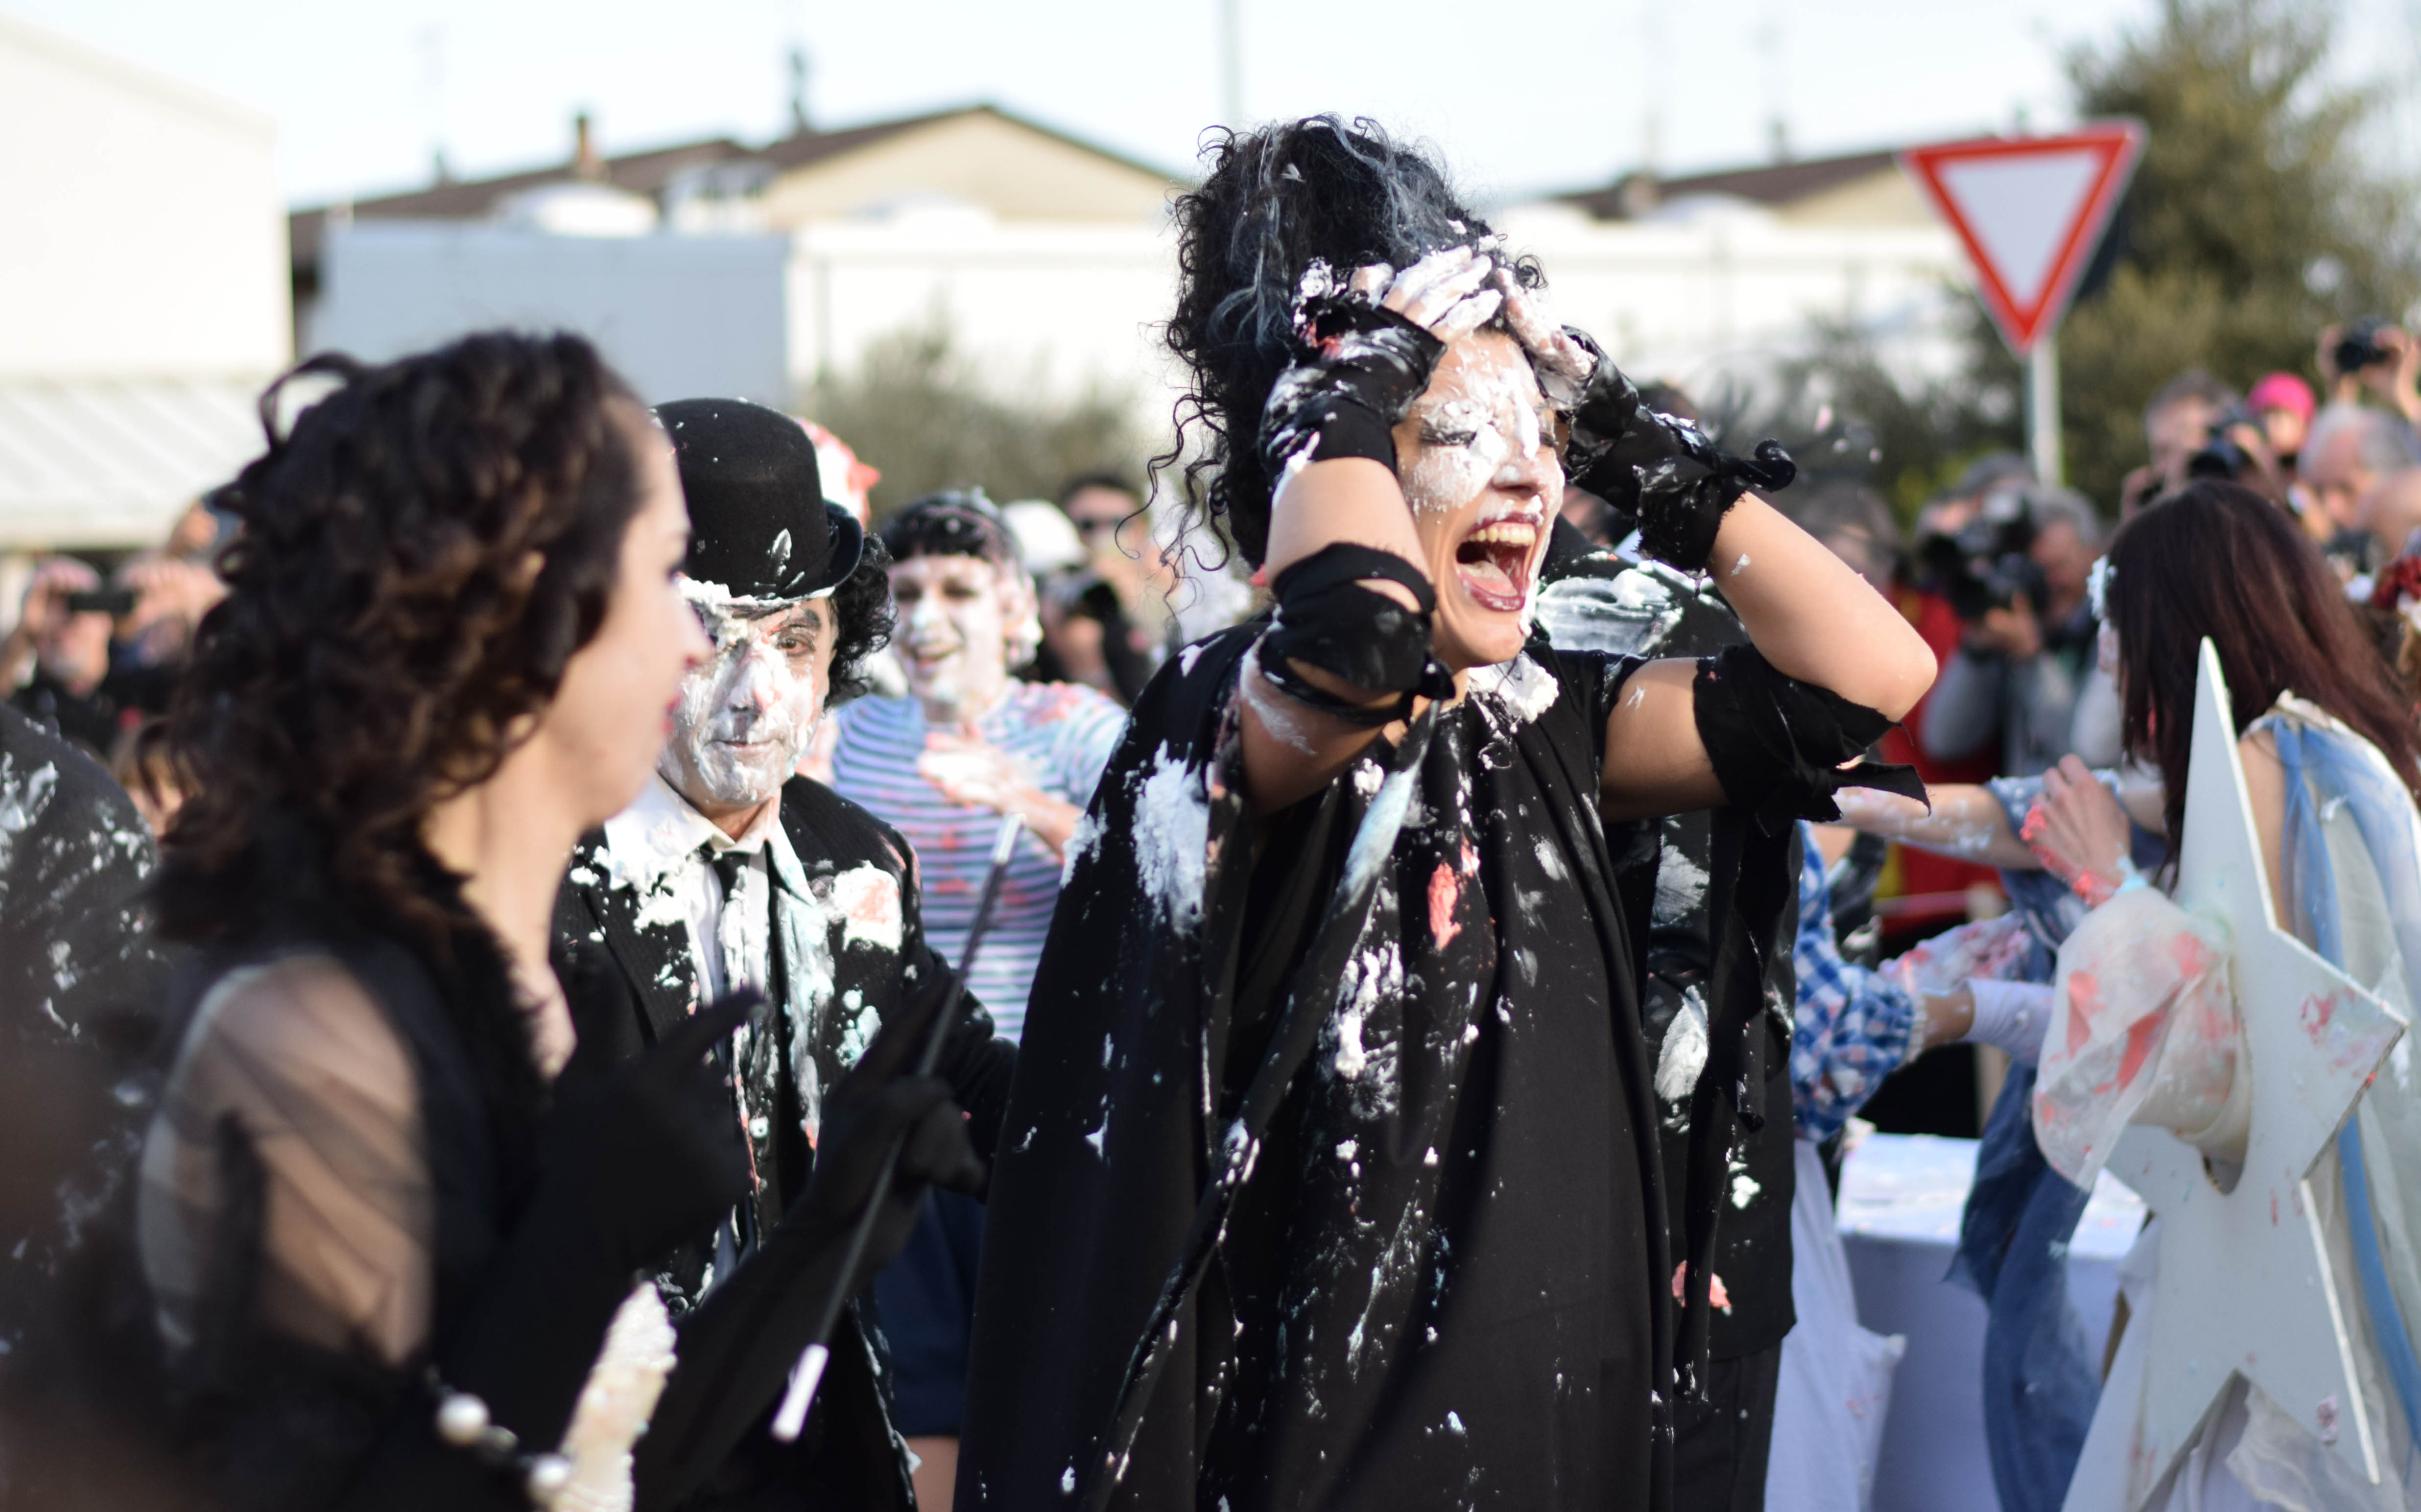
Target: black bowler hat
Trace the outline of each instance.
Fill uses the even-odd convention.
[[[655,413],[673,444],[692,522],[692,536],[683,571],[694,580],[720,585],[735,599],[802,600],[829,592],[854,572],[863,552],[863,531],[851,514],[827,504],[822,496],[814,443],[798,420],[743,399],[697,398],[658,405]]]

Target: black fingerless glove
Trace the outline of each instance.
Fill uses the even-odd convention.
[[[1723,517],[1749,487],[1771,491],[1786,488],[1796,475],[1795,463],[1776,441],[1761,441],[1752,460],[1719,452],[1693,424],[1648,408],[1632,382],[1585,334],[1567,328],[1572,338],[1597,357],[1596,366],[1570,413],[1570,434],[1566,455],[1566,470],[1572,482],[1636,518],[1644,553],[1688,572],[1705,571]]]
[[[1426,387],[1445,345],[1435,336],[1400,315],[1357,295],[1321,295],[1305,302],[1298,320],[1306,350],[1277,380],[1263,409],[1259,454],[1273,491],[1292,466],[1346,457],[1367,458],[1396,470],[1393,429]]]

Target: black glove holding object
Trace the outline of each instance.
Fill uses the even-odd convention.
[[[431,1375],[443,1391],[479,1397],[490,1422],[511,1432],[522,1454],[550,1454],[559,1445],[611,1321],[645,1269],[721,1220],[748,1192],[748,1169],[728,1086],[711,1058],[711,1050],[746,1021],[760,995],[743,990],[698,1011],[636,1060],[599,1068],[578,1054],[558,1079],[556,1106],[539,1130],[540,1174],[537,1191],[488,1270],[478,1295],[450,1335],[431,1340]],[[433,1429],[438,1400],[432,1395],[382,1444],[343,1504],[354,1509],[527,1504],[510,1474],[483,1464],[469,1450],[437,1442]]]
[[[947,995],[948,973],[929,971],[878,1033],[864,1055],[827,1097],[809,1184],[755,1252],[694,1311],[679,1320],[679,1363],[634,1456],[638,1508],[678,1506],[769,1413],[831,1298],[853,1296],[896,1257],[910,1238],[929,1186],[979,1193],[988,1175],[968,1136],[965,1118],[940,1078],[914,1076],[913,1065]],[[843,1274],[850,1236],[870,1201],[879,1212],[858,1266]],[[887,1186],[876,1188],[893,1148],[900,1152]]]

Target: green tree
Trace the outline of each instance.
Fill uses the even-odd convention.
[[[930,319],[871,342],[852,374],[813,386],[803,397],[803,412],[848,443],[860,458],[882,470],[871,502],[878,519],[923,494],[947,488],[979,485],[996,501],[1052,496],[1071,475],[1105,469],[1139,475],[1142,450],[1128,396],[1094,386],[1067,398],[1049,397],[1037,383],[1019,393],[988,377],[959,349],[946,315],[937,310]]]
[[[2400,312],[2421,288],[2404,189],[2366,167],[2355,138],[2380,102],[2375,93],[2333,86],[2321,77],[2337,17],[2330,0],[2162,0],[2155,21],[2102,48],[2079,48],[2067,64],[2082,117],[2135,116],[2150,128],[2148,147],[2121,211],[2117,255],[2105,285],[2071,311],[2059,334],[2063,420],[2070,481],[2112,509],[2123,474],[2144,459],[2141,409],[2162,382],[2197,366],[2241,388],[2270,369],[2312,373],[2314,336],[2321,325],[2367,311]]]

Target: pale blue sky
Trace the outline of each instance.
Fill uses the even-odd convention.
[[[0,9],[261,109],[278,121],[281,186],[298,203],[412,186],[428,179],[432,145],[442,141],[458,174],[495,172],[566,157],[573,110],[594,109],[609,152],[715,134],[761,139],[786,127],[788,50],[803,39],[814,60],[809,100],[820,124],[842,125],[986,98],[1173,169],[1188,165],[1198,132],[1220,114],[1213,0],[904,0],[844,7],[815,0],[0,0]],[[2061,121],[2064,50],[2148,19],[2154,0],[1542,0],[1514,8],[1419,0],[1344,5],[1331,0],[1239,0],[1247,117],[1331,109],[1367,114],[1436,143],[1475,195],[1593,185],[1641,161],[1654,118],[1661,164],[1668,171],[1763,161],[1775,113],[1802,156],[2012,127],[2022,110],[2038,129]],[[2349,0],[2342,71],[2413,78],[2417,0]]]

